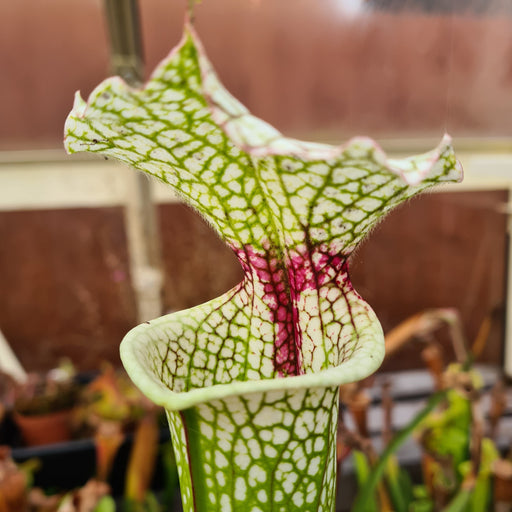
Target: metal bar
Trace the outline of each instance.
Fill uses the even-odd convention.
[[[143,54],[139,12],[137,0],[105,0],[105,11],[110,41],[111,51],[111,66],[114,73],[120,76],[128,83],[133,86],[139,85],[143,80]]]
[[[152,195],[152,182],[140,173],[132,173],[130,178],[131,186],[125,209],[125,218],[131,265],[131,275],[137,299],[138,319],[141,323],[162,314],[162,306],[161,293],[163,280],[159,234],[154,203]],[[108,25],[111,48],[111,61],[112,71],[121,77],[131,86],[139,87],[143,80],[143,55],[139,12],[137,0],[105,0],[105,12]]]

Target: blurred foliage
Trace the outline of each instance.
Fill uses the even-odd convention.
[[[451,310],[435,310],[416,315],[390,333],[387,345],[394,353],[413,338],[424,343],[423,354],[426,365],[431,374],[437,392],[433,394],[420,412],[400,431],[392,435],[390,421],[392,402],[383,400],[384,417],[388,419],[383,434],[387,442],[378,456],[370,438],[362,433],[368,430],[364,423],[369,414],[354,407],[353,402],[361,403],[359,396],[364,390],[364,382],[359,389],[342,390],[341,399],[354,417],[357,432],[340,429],[339,443],[352,448],[358,485],[358,493],[351,512],[391,511],[400,512],[481,512],[489,510],[512,510],[512,459],[500,455],[495,439],[498,421],[505,409],[506,389],[500,380],[489,393],[490,405],[486,416],[482,411],[483,378],[473,366],[474,351],[469,351],[456,313]],[[406,469],[400,467],[396,451],[412,435],[421,447],[422,483],[413,485]],[[452,334],[455,352],[461,358],[458,362],[445,365],[432,333],[448,322]],[[472,347],[480,347],[483,341],[479,338]]]

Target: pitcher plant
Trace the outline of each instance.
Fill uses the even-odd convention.
[[[121,358],[131,378],[148,397],[166,409],[178,467],[184,511],[333,511],[336,505],[336,440],[339,385],[366,377],[378,368],[384,355],[383,331],[373,311],[354,290],[348,274],[349,257],[361,240],[389,210],[432,185],[460,180],[463,175],[447,135],[433,152],[405,159],[391,159],[369,138],[357,137],[338,147],[288,138],[252,114],[221,85],[190,22],[186,21],[183,39],[140,89],[130,87],[118,77],[107,79],[94,90],[86,103],[78,93],[65,126],[65,146],[68,152],[88,151],[113,157],[168,184],[205,219],[235,253],[245,274],[242,282],[218,298],[186,310],[170,314],[138,326],[127,334],[121,345]]]

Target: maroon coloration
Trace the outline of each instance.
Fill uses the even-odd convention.
[[[288,254],[286,258],[277,256],[275,248],[259,250],[246,245],[244,249],[235,251],[241,263],[245,273],[251,281],[257,279],[264,291],[263,300],[272,313],[275,332],[274,367],[279,376],[288,376],[305,374],[301,364],[302,329],[300,325],[300,313],[298,305],[301,293],[308,290],[317,290],[327,285],[341,286],[353,290],[348,275],[348,265],[346,256],[338,253],[330,254],[327,250],[317,247],[301,252],[296,250]]]
[[[245,246],[244,249],[236,251],[245,273],[251,281],[255,279],[263,286],[264,293],[263,300],[273,314],[272,321],[275,327],[274,367],[279,376],[296,375],[303,373],[300,363],[300,349],[301,345],[300,332],[294,329],[295,323],[294,306],[291,300],[290,285],[286,272],[282,264],[282,260],[275,255],[275,249],[271,248],[262,252],[257,252],[252,246]]]
[[[310,254],[297,252],[291,255],[290,262],[289,276],[291,281],[295,283],[294,290],[298,294],[303,291],[317,289],[328,284],[333,282],[339,275],[348,273],[348,265],[346,256],[338,253],[331,254],[320,248],[313,248],[310,252]]]

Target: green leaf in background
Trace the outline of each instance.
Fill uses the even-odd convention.
[[[94,512],[115,512],[116,510],[116,506],[114,498],[111,496],[103,496],[99,501],[95,508],[94,507]]]
[[[331,509],[335,493],[335,442],[339,384],[364,378],[380,365],[384,351],[383,332],[374,313],[353,288],[348,275],[348,258],[362,238],[393,207],[434,184],[459,180],[462,174],[447,136],[431,153],[401,160],[392,160],[369,138],[355,138],[340,147],[288,139],[266,123],[250,114],[219,82],[192,27],[187,25],[182,41],[161,64],[143,89],[131,89],[119,78],[110,78],[97,87],[86,103],[78,94],[65,126],[67,151],[89,151],[114,157],[172,186],[187,203],[197,210],[236,254],[246,275],[241,283],[224,295],[188,310],[177,312],[139,326],[127,335],[121,347],[122,361],[135,383],[153,400],[168,410],[185,510],[259,510],[275,503],[275,510]]]
[[[483,438],[481,444],[481,458],[477,475],[474,484],[474,488],[471,495],[469,512],[477,512],[488,509],[491,505],[492,497],[492,467],[494,462],[501,457],[493,441],[488,438]],[[459,469],[460,473],[465,477],[471,475],[473,462],[469,459],[460,464]]]

